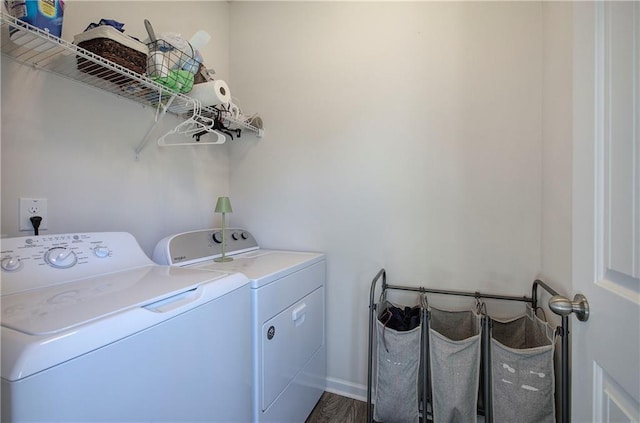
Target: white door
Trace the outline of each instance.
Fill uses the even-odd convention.
[[[574,104],[573,129],[573,291],[583,293],[589,301],[591,314],[587,323],[571,318],[572,336],[572,422],[640,422],[640,141],[640,2],[574,2],[574,74],[573,97]]]

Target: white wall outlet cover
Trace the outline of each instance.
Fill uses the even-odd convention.
[[[19,198],[19,231],[31,231],[34,229],[32,224],[30,218],[34,216],[40,216],[42,219],[39,230],[44,230],[48,229],[47,203],[47,199],[39,198]]]

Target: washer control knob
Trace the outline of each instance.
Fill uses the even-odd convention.
[[[45,262],[49,264],[52,267],[62,269],[73,267],[77,262],[77,257],[74,251],[65,247],[54,247],[47,251],[44,256]]]
[[[6,257],[1,260],[1,268],[6,271],[15,271],[20,269],[22,265],[22,263],[20,259],[16,257],[14,257],[8,256],[10,257]]]
[[[243,231],[241,234],[241,238],[244,240],[248,239],[249,236],[247,232]]]
[[[109,256],[110,252],[110,250],[105,246],[96,246],[93,250],[94,255],[99,258],[105,258]]]
[[[214,232],[212,238],[215,243],[221,244],[222,242],[222,232]]]
[[[232,237],[233,240],[238,240],[240,238],[240,234],[237,232],[233,232]]]

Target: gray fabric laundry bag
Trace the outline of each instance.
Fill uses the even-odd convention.
[[[475,422],[477,414],[477,404],[481,355],[481,320],[479,315],[472,311],[446,311],[429,307],[429,354],[432,394],[432,402],[433,422],[438,423],[458,423]]]
[[[493,320],[491,338],[492,400],[493,418],[496,423],[506,422],[521,423],[555,423],[555,391],[554,356],[555,334],[550,325],[537,317],[529,305],[526,314],[512,320],[506,321]]]
[[[374,413],[373,417],[376,422],[393,423],[417,423],[419,419],[419,402],[418,387],[421,340],[421,323],[412,329],[404,331],[396,330],[388,327],[378,318],[376,322],[377,346],[377,372]]]

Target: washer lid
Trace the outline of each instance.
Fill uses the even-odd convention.
[[[151,265],[140,268],[67,283],[46,288],[2,296],[1,355],[1,375],[4,380],[16,381],[98,349],[173,318],[178,318],[181,314],[240,289],[246,289],[248,294],[248,279],[240,273],[207,272],[196,269]]]
[[[257,288],[270,283],[275,280],[299,270],[324,259],[324,254],[311,252],[303,252],[272,250],[264,250],[260,249],[232,256],[234,261],[224,262],[218,262],[208,261],[195,267],[210,270],[215,270],[227,272],[239,272],[247,276],[251,283],[251,288]]]
[[[96,277],[84,279],[44,288],[2,296],[2,326],[30,335],[47,335],[66,331],[80,325],[115,314],[134,307],[142,306],[196,287],[200,285],[227,275],[224,271],[205,275],[201,272],[185,271],[187,269],[151,265],[143,267]]]

